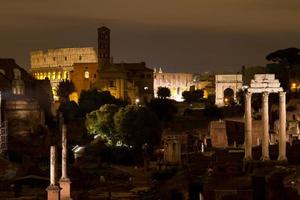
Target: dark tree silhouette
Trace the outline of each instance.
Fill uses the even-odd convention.
[[[202,97],[203,99],[204,91],[202,90],[195,90],[193,91],[184,91],[182,94],[183,97],[185,101],[189,103],[192,102],[197,102],[201,101]]]
[[[157,94],[160,99],[164,99],[171,96],[171,93],[169,88],[165,87],[159,87],[157,93]]]
[[[63,80],[65,81],[60,82],[58,86],[57,95],[58,95],[61,102],[65,102],[69,101],[69,95],[73,92],[75,91],[75,87],[73,82],[68,80]]]
[[[282,84],[283,88],[288,91],[289,91],[290,87],[289,88],[290,84],[294,79],[295,81],[296,75],[300,73],[299,69],[300,61],[300,49],[292,47],[293,48],[281,49],[273,52],[267,55],[266,58],[268,61],[272,61],[278,65],[267,65],[269,72],[274,73],[278,79],[279,79]]]
[[[95,89],[94,89],[86,91],[84,90],[83,90],[80,95],[79,101],[79,105],[81,113],[84,115],[91,112],[92,111],[99,109],[102,105],[107,104],[114,104],[122,106],[126,105],[126,103],[124,101],[117,99],[113,96],[111,95],[109,91],[106,91],[100,92]]]

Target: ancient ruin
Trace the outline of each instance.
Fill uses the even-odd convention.
[[[47,195],[47,199],[50,200],[60,200],[60,188],[57,184],[56,175],[56,148],[55,146],[51,146],[50,153],[50,185],[46,188],[48,194]]]
[[[63,200],[67,200],[71,199],[70,190],[71,190],[70,187],[71,183],[70,180],[67,175],[67,129],[65,124],[63,124],[62,129],[62,175],[59,181],[59,184],[61,188],[61,199]]]
[[[251,97],[253,93],[262,93],[262,114],[263,128],[262,143],[262,155],[261,160],[265,161],[270,160],[269,153],[269,113],[268,102],[270,93],[279,93],[279,138],[278,136],[279,144],[279,153],[278,160],[282,161],[286,160],[286,94],[280,86],[280,82],[276,79],[274,74],[256,74],[251,82],[246,94],[245,99],[245,156],[245,160],[252,160],[252,116]]]

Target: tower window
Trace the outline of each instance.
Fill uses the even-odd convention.
[[[79,60],[82,60],[82,56],[79,56]]]
[[[65,57],[65,61],[67,61],[67,57]]]
[[[87,71],[84,72],[84,77],[85,79],[89,79],[89,72]]]
[[[56,59],[56,57],[53,57],[53,61],[57,60]]]

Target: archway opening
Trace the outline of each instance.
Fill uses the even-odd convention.
[[[233,103],[234,103],[234,93],[233,89],[229,88],[228,88],[224,90],[223,100],[225,105],[229,105]]]

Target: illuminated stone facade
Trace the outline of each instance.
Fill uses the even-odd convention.
[[[236,100],[236,94],[238,90],[242,88],[243,83],[242,74],[217,74],[219,75],[215,75],[215,102],[217,106],[223,106],[227,104],[228,99],[224,98],[224,94],[225,90],[229,90],[232,91],[234,100]]]
[[[166,87],[170,89],[171,93],[170,99],[172,99],[178,101],[183,101],[182,94],[185,91],[189,91],[192,89],[200,89],[204,91],[204,99],[205,97],[206,99],[209,94],[214,94],[214,80],[213,76],[205,74],[201,74],[183,73],[169,73],[163,72],[160,68],[158,72],[155,69],[154,76],[154,94],[156,98],[157,96],[157,92],[159,87]]]
[[[70,73],[73,69],[73,63],[97,63],[97,55],[95,50],[91,47],[86,47],[84,48],[68,48],[50,49],[46,52],[40,51],[35,51],[31,52],[31,72],[34,77],[39,80],[44,80],[42,79],[48,78],[50,81],[54,98],[54,100],[58,100],[56,93],[58,84],[63,80],[70,80]]]
[[[175,100],[178,101],[183,101],[182,94],[183,91],[189,91],[191,86],[194,86],[195,84],[193,81],[193,74],[187,73],[166,73],[161,71],[163,70],[159,70],[159,72],[155,72],[154,75],[154,94],[156,98],[157,96],[157,92],[159,87],[166,87],[170,89],[171,93],[171,94],[170,98]]]
[[[79,96],[82,90],[88,90],[93,87],[95,83],[99,77],[98,63],[75,63],[73,66],[73,71],[71,71],[70,76],[71,79],[76,89],[77,96]]]

